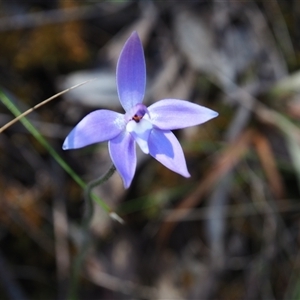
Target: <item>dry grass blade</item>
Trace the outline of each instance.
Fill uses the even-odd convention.
[[[73,86],[58,93],[43,101],[29,109],[0,128],[0,133],[1,133],[8,128],[14,124],[22,118],[26,116],[35,110],[48,103],[58,97],[68,92],[69,91],[81,86],[93,80],[95,80],[95,77],[94,79],[88,80]]]
[[[292,212],[296,212],[300,211],[300,204],[291,204],[289,200],[283,200],[279,202],[279,206],[275,208],[270,212],[269,206],[268,208],[262,201],[254,201],[250,203],[233,204],[224,206],[224,209],[226,218],[236,218],[268,214],[287,214]],[[169,209],[165,210],[164,213],[167,217],[166,221],[171,222],[182,221],[187,222],[205,220],[209,218],[217,219],[218,215],[213,212],[213,214],[209,209],[209,207],[203,207],[198,209],[194,209],[191,213],[189,209],[177,209],[175,213],[173,209]],[[187,216],[182,219],[182,214],[187,214]],[[171,217],[171,212],[174,212],[172,215],[173,220]]]
[[[262,3],[264,5],[266,14],[267,14],[270,21],[272,28],[273,26],[273,31],[276,38],[287,57],[291,58],[296,61],[296,55],[293,44],[292,39],[290,34],[282,12],[279,4],[277,0],[263,0]]]
[[[250,142],[251,142],[253,135],[253,130],[248,130],[242,134],[239,139],[238,139],[227,147],[223,153],[219,155],[216,161],[205,177],[194,191],[178,204],[176,208],[164,219],[165,223],[163,223],[160,229],[158,238],[161,243],[165,242],[170,234],[174,228],[177,222],[182,219],[201,201],[203,197],[214,185],[220,178],[225,175],[240,161],[244,154],[248,151]],[[169,222],[169,220],[174,220],[175,218],[176,222]],[[181,215],[179,217],[178,213],[179,211]]]
[[[300,188],[300,147],[299,142],[296,135],[291,134],[287,134],[286,137],[287,146],[289,151],[292,162],[293,167],[294,167],[297,178],[298,184],[298,188]]]
[[[260,160],[263,168],[264,169],[272,191],[274,195],[278,198],[282,198],[284,196],[285,192],[283,181],[279,172],[276,166],[276,161],[272,150],[268,141],[265,136],[257,132],[253,137],[253,142]]]
[[[95,284],[113,291],[122,293],[123,294],[137,297],[142,298],[151,299],[158,299],[158,291],[154,288],[146,286],[140,285],[131,281],[118,278],[109,274],[103,272],[99,260],[95,256],[91,255],[88,259],[86,265],[86,271],[89,279]]]
[[[261,110],[259,116],[264,120],[272,124],[280,129],[284,135],[286,140],[286,144],[293,162],[293,166],[295,170],[298,181],[298,185],[300,188],[300,150],[299,141],[300,131],[299,127],[291,122],[288,118],[281,114],[275,111],[269,110],[265,108]]]

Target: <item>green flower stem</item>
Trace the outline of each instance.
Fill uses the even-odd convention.
[[[71,300],[78,299],[78,294],[79,280],[81,268],[84,259],[87,251],[89,247],[90,241],[89,229],[92,218],[93,217],[94,209],[92,197],[92,190],[97,186],[102,184],[108,180],[112,176],[116,169],[113,164],[109,169],[104,175],[97,179],[88,183],[85,189],[84,196],[86,205],[81,227],[82,245],[81,243],[80,249],[74,261],[72,274],[68,298]]]
[[[89,226],[89,224],[94,212],[93,208],[92,195],[93,197],[92,191],[95,187],[100,185],[107,181],[114,173],[117,170],[113,164],[106,173],[102,176],[88,183],[85,189],[84,194],[86,206],[84,221],[85,219],[87,223],[86,225],[83,221],[83,225]]]
[[[42,144],[53,157],[62,168],[67,172],[80,187],[84,189],[87,187],[86,183],[81,179],[63,159],[39,132],[32,124],[27,118],[24,117],[19,120],[29,132]],[[1,89],[0,92],[0,99],[3,104],[11,111],[14,116],[18,117],[21,113],[20,111],[15,105],[6,95]],[[93,200],[97,202],[106,212],[111,213],[112,211],[110,207],[101,199],[93,194],[91,196]]]
[[[98,179],[86,184],[73,170],[54,149],[27,118],[23,117],[19,120],[29,132],[39,141],[58,163],[73,179],[79,186],[85,190],[86,209],[82,224],[83,241],[82,242],[81,248],[75,260],[73,268],[73,272],[70,285],[69,299],[77,299],[78,282],[82,262],[89,245],[89,240],[88,233],[89,227],[93,214],[93,200],[103,208],[109,215],[113,219],[123,224],[123,220],[101,199],[92,193],[93,188],[107,181],[113,174],[115,170],[115,168],[113,164],[107,173]],[[4,92],[0,89],[0,101],[10,110],[13,115],[17,117],[21,115],[20,111],[12,101],[8,98]]]

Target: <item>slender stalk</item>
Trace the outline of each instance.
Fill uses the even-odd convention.
[[[28,119],[23,116],[20,121],[29,132],[42,144],[49,153],[57,162],[73,179],[81,188],[85,189],[87,185],[73,170],[55,150],[48,142],[32,124]],[[21,114],[20,110],[16,106],[6,95],[0,88],[0,100],[17,118]],[[112,209],[101,199],[95,195],[92,195],[93,200],[97,202],[107,213],[112,214]]]
[[[71,300],[79,299],[78,296],[79,284],[79,280],[82,264],[84,260],[87,251],[89,247],[90,241],[89,227],[94,213],[94,209],[92,195],[92,191],[95,187],[100,185],[107,181],[114,173],[116,169],[113,164],[106,173],[102,176],[88,183],[86,187],[84,192],[85,204],[85,212],[82,220],[81,229],[82,243],[79,251],[77,255],[74,260],[73,268],[72,273],[70,285],[68,299]]]

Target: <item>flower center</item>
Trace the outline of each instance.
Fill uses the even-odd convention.
[[[138,144],[143,152],[147,154],[149,153],[148,143],[148,139],[153,126],[149,118],[149,114],[146,106],[142,104],[136,104],[130,111],[126,113],[126,121],[127,119],[126,131],[130,133]],[[144,118],[145,115],[148,116]]]
[[[138,123],[142,120],[145,114],[149,114],[146,106],[142,104],[137,104],[129,111],[126,114],[127,121],[131,121],[132,120]]]
[[[140,121],[143,117],[144,116],[140,116],[136,114],[132,117],[132,121],[133,120],[137,123],[141,122]]]

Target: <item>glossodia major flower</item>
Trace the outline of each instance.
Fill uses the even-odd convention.
[[[135,144],[137,143],[145,154],[149,154],[169,169],[185,177],[190,177],[182,148],[171,130],[178,129],[201,124],[217,116],[216,112],[212,110],[185,100],[171,99],[164,99],[153,104],[147,108],[143,103],[146,83],[146,71],[144,54],[142,45],[137,33],[133,32],[123,47],[117,65],[117,71],[116,76],[118,95],[125,114],[103,109],[92,112],[85,117],[77,124],[64,141],[63,150],[75,149],[99,142],[108,141],[109,152],[112,160],[123,181],[125,189],[130,186],[136,169],[136,155]]]

